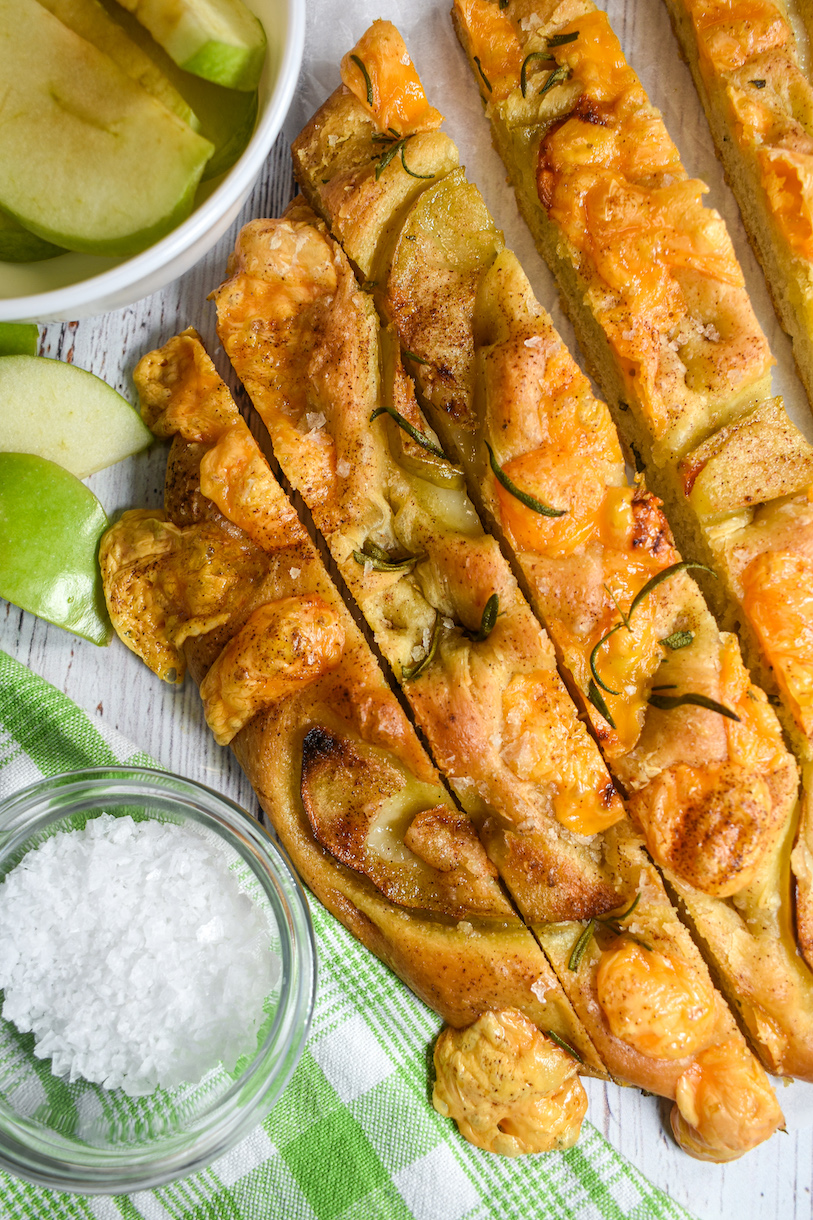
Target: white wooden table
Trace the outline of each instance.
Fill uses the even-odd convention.
[[[300,88],[284,132],[238,222],[199,265],[167,289],[124,310],[75,323],[49,324],[41,332],[41,354],[72,361],[99,374],[134,401],[131,372],[139,356],[190,324],[198,328],[224,376],[234,385],[216,340],[214,310],[206,295],[225,278],[226,260],[240,223],[253,217],[279,215],[293,192],[287,143],[338,81],[338,60],[373,18],[384,15],[399,24],[433,102],[447,115],[447,129],[458,144],[470,178],[479,185],[509,244],[521,258],[537,293],[572,349],[572,332],[560,312],[554,286],[519,217],[501,165],[492,150],[477,95],[451,31],[446,0],[353,0],[340,6],[336,0],[308,0],[308,34]],[[217,747],[203,721],[197,694],[190,682],[180,689],[162,684],[116,640],[106,650],[94,647],[0,601],[0,647],[55,685],[100,721],[114,727],[170,769],[212,785],[256,812],[256,799],[228,750]],[[665,1129],[669,1106],[650,1096],[590,1082],[590,1119],[622,1153],[694,1215],[710,1220],[805,1220],[813,1214],[813,1085],[778,1087],[789,1129],[738,1162],[722,1167],[694,1162],[679,1152]],[[607,9],[626,52],[664,116],[689,171],[710,183],[710,200],[728,222],[757,310],[778,361],[775,389],[784,394],[793,418],[813,439],[813,418],[794,371],[788,341],[777,326],[760,272],[741,229],[737,208],[725,185],[687,69],[681,63],[662,0],[598,0]],[[128,508],[161,505],[165,449],[159,446],[89,479],[111,517]],[[544,1200],[529,1205],[529,1220],[544,1216]]]

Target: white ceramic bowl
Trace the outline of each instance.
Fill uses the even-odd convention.
[[[25,264],[0,263],[0,321],[70,321],[124,307],[161,288],[187,271],[210,249],[236,218],[266,159],[286,117],[296,86],[303,54],[305,26],[305,0],[245,0],[263,22],[268,38],[268,51],[260,85],[258,121],[252,139],[241,157],[208,197],[204,199],[181,225],[153,246],[130,259],[115,259],[72,253],[48,260]]]

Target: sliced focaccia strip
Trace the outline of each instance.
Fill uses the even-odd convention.
[[[640,453],[659,466],[680,455],[708,431],[769,394],[772,358],[753,312],[727,230],[720,216],[701,202],[705,184],[689,178],[661,119],[626,60],[605,14],[587,0],[574,5],[571,0],[508,0],[456,0],[452,16],[484,97],[495,140],[516,189],[520,207],[541,250],[559,278],[580,341],[612,407],[628,406]],[[502,29],[509,67],[496,94],[484,85],[475,58],[488,76],[488,52],[495,24]]]
[[[288,220],[253,222],[241,232],[227,283],[217,293],[220,338],[269,429],[284,470],[309,502],[340,570],[391,663],[436,756],[477,824],[484,842],[525,917],[542,940],[553,926],[575,943],[584,931],[577,914],[591,901],[597,918],[625,942],[624,912],[635,906],[637,924],[658,947],[662,1001],[674,1009],[675,1044],[637,1039],[633,1021],[616,1037],[610,1029],[621,995],[609,994],[604,1008],[581,1001],[594,985],[601,960],[590,955],[581,968],[559,962],[559,976],[614,1076],[673,1098],[683,1077],[710,1046],[730,1045],[738,1064],[753,1064],[685,929],[680,925],[639,839],[625,819],[600,833],[603,815],[588,786],[580,791],[572,784],[590,756],[540,642],[540,628],[519,597],[493,540],[483,537],[464,492],[447,481],[439,488],[441,458],[417,444],[406,450],[403,431],[387,413],[375,419],[378,401],[394,403],[398,418],[423,440],[437,446],[395,358],[378,363],[364,359],[371,311],[340,252],[296,205]],[[768,1093],[732,1076],[728,1107],[742,1085],[765,1120],[726,1144],[707,1114],[700,1117],[704,1140],[725,1156],[738,1154],[769,1135],[776,1115]],[[412,623],[429,632],[433,616],[443,624],[428,659],[419,643],[416,660],[402,637]],[[312,447],[289,444],[292,427],[309,436],[316,420],[330,460],[312,460]],[[609,920],[603,893],[612,893],[622,921]],[[555,903],[548,888],[558,877]],[[370,548],[370,520],[377,522]]]
[[[543,954],[507,900],[469,819],[456,807],[387,684],[366,642],[327,575],[322,561],[193,333],[187,332],[143,360],[136,375],[157,434],[175,435],[169,459],[164,512],[127,512],[102,541],[101,560],[108,602],[121,638],[161,676],[180,680],[187,666],[201,689],[207,719],[220,741],[229,740],[279,837],[305,881],[329,910],[452,1026],[465,1028],[487,1012],[518,1011],[581,1062],[582,1072],[606,1074]]]
[[[726,175],[739,205],[748,234],[761,262],[780,321],[792,339],[797,368],[813,402],[813,88],[801,65],[797,46],[785,5],[764,0],[723,3],[719,0],[665,0],[697,87]]]
[[[764,895],[763,877],[772,877],[793,816],[798,778],[764,694],[749,683],[733,636],[722,635],[676,551],[658,502],[640,486],[627,483],[620,446],[606,407],[597,400],[532,294],[515,258],[492,239],[494,225],[477,190],[456,171],[429,183],[403,216],[390,261],[361,269],[374,274],[376,299],[397,328],[437,430],[468,471],[470,485],[518,559],[537,610],[548,626],[572,688],[583,700],[613,772],[632,796],[632,807],[655,860],[717,903],[737,896],[748,916]],[[785,948],[772,956],[784,987],[767,986],[760,970],[749,987],[748,1012],[768,1010],[783,1022],[787,995],[797,996],[781,1059],[772,1039],[760,1048],[772,1069],[809,1075],[813,1072],[813,994],[795,958],[784,960]],[[334,105],[347,111],[347,98],[341,91],[329,100],[293,146],[301,185],[334,222],[313,167],[330,170],[320,133],[330,130]],[[440,330],[447,313],[456,317],[458,365],[448,363]],[[715,943],[714,904],[703,908],[706,941]],[[352,209],[354,181],[344,179],[345,209]],[[364,168],[355,181],[369,193],[372,188]],[[725,979],[732,996],[739,987],[739,974]],[[788,890],[787,851],[781,883]],[[748,932],[755,955],[759,934]],[[443,374],[442,388],[433,379],[433,370]],[[375,128],[367,123],[368,148]]]

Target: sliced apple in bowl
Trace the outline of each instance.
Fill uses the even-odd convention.
[[[63,24],[35,0],[0,0],[0,53],[3,63],[3,139],[0,143],[0,206],[22,225],[45,240],[77,251],[122,257],[138,253],[173,229],[191,210],[199,180],[214,147],[119,68],[113,60]]]
[[[266,38],[261,21],[239,0],[119,0],[120,4],[134,15],[181,68],[220,85],[241,90],[254,91],[258,85],[266,50]]]

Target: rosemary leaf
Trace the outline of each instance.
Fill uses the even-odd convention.
[[[371,558],[380,560],[386,563],[391,562],[389,554],[384,547],[380,546],[368,538],[362,546],[362,553]]]
[[[583,1063],[583,1058],[571,1045],[552,1030],[542,1030],[547,1037],[568,1054],[578,1063]]]
[[[579,36],[579,31],[574,31],[570,33],[555,35],[547,39],[547,46],[550,48],[558,47],[575,41]]]
[[[410,169],[405,160],[405,148],[406,138],[401,142],[400,151],[400,157],[403,168],[409,176],[418,179],[431,179],[435,177],[434,173],[424,174],[420,174]]]
[[[376,167],[375,176],[377,182],[383,172],[402,149],[405,140],[399,140],[391,145],[384,151],[379,159]]]
[[[669,711],[684,705],[695,705],[715,712],[736,722],[740,722],[740,717],[734,712],[720,703],[706,696],[697,693],[689,692],[676,696],[663,695],[652,692],[649,701],[650,705],[660,710]]]
[[[551,72],[539,92],[539,96],[542,96],[555,86],[565,81],[569,75],[569,69],[564,65],[559,65]]]
[[[489,92],[492,92],[492,87],[482,68],[479,57],[475,56],[474,61],[477,67],[479,73]]]
[[[495,625],[499,612],[499,597],[497,593],[493,593],[488,599],[484,607],[482,614],[480,627],[477,633],[470,637],[476,642],[481,642],[488,638]]]
[[[607,639],[625,624],[621,623],[616,625],[606,632],[592,649],[589,660],[590,669],[595,683],[607,693],[617,696],[620,692],[614,690],[608,687],[603,681],[599,675],[596,668],[596,657],[599,649]]]
[[[580,935],[571,953],[568,963],[568,969],[572,971],[577,971],[581,961],[593,935],[595,928],[595,919],[591,919]]]
[[[766,87],[766,80],[762,79],[754,79],[749,82],[752,86],[758,89],[762,89]]]
[[[448,459],[442,449],[438,446],[427,436],[412,425],[396,409],[382,405],[371,413],[370,423],[383,414],[389,415],[403,431],[407,433],[417,444],[440,459],[448,462]]]
[[[425,365],[430,365],[431,362],[419,356],[408,349],[402,348],[402,355],[411,361],[418,364]]]
[[[544,51],[532,51],[524,60],[521,67],[520,77],[520,81],[522,97],[526,98],[527,82],[527,71],[529,62],[537,60],[544,62],[554,62],[548,54]]]
[[[595,682],[591,679],[588,685],[587,697],[594,706],[610,726],[611,728],[616,729],[616,726],[610,714],[605,701]]]
[[[409,571],[420,561],[425,557],[425,553],[396,560],[391,559],[385,550],[368,540],[364,544],[362,550],[353,550],[353,557],[360,566],[370,565],[375,571],[395,573]]]
[[[358,67],[362,74],[366,85],[367,103],[372,109],[374,103],[374,99],[372,83],[367,69],[364,63],[359,56],[354,54],[350,56],[351,61]]]
[[[513,482],[504,472],[497,462],[490,444],[484,441],[489,454],[491,468],[496,478],[505,489],[527,507],[540,514],[547,517],[560,517],[566,515],[569,510],[563,510],[551,508],[520,489]]]
[[[712,574],[716,575],[708,566],[698,561],[686,560],[672,565],[664,569],[653,577],[645,584],[632,601],[628,613],[628,618],[631,618],[634,611],[641,602],[662,582],[678,572],[689,569],[701,569]]]
[[[410,681],[416,678],[429,666],[435,655],[440,636],[441,622],[441,616],[436,613],[429,645],[423,658],[411,666],[402,667],[401,675],[403,681]]]
[[[674,651],[688,646],[694,639],[692,631],[677,631],[658,641]]]

